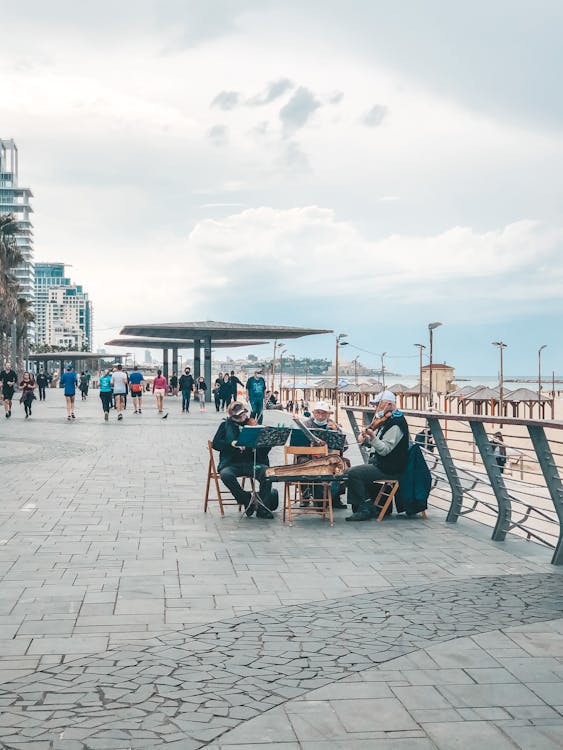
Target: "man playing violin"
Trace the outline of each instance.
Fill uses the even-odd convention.
[[[272,490],[270,482],[265,480],[265,467],[269,465],[268,454],[270,448],[259,448],[256,452],[256,467],[254,463],[255,458],[253,450],[236,445],[243,426],[256,426],[257,422],[249,417],[246,407],[242,403],[234,401],[227,409],[228,418],[220,423],[212,443],[213,449],[219,451],[220,455],[218,469],[222,481],[230,491],[238,504],[244,506],[247,517],[251,516],[255,510],[258,518],[274,518],[271,509],[277,509],[277,490]],[[255,476],[260,483],[260,498],[263,503],[257,505],[253,502],[251,492],[242,489],[238,477],[249,477]]]
[[[400,411],[395,411],[396,402],[395,395],[389,390],[385,390],[369,402],[378,406],[376,417],[370,426],[362,431],[358,438],[358,443],[366,445],[373,450],[368,464],[356,466],[347,472],[348,482],[347,499],[353,510],[353,515],[346,518],[346,521],[366,521],[376,515],[375,501],[373,497],[373,483],[377,481],[396,479],[403,473],[407,466],[409,453],[409,435],[407,422]]]

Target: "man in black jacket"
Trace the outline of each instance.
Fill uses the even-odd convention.
[[[38,387],[39,397],[39,401],[45,400],[46,394],[46,389],[48,386],[48,378],[46,373],[42,370],[40,370],[36,378],[36,382]]]
[[[186,367],[184,373],[180,378],[178,384],[182,394],[182,412],[186,412],[189,413],[190,401],[191,395],[194,389],[194,379],[191,374],[190,367]]]
[[[373,483],[378,480],[397,479],[407,467],[409,454],[409,436],[407,422],[400,411],[395,411],[395,395],[389,391],[384,391],[370,402],[378,406],[377,416],[389,415],[376,431],[368,429],[359,434],[358,443],[367,443],[373,451],[369,464],[355,466],[347,472],[348,482],[347,500],[354,512],[346,521],[362,521],[369,520],[378,512],[373,497]]]
[[[258,518],[274,518],[269,508],[277,508],[276,499],[277,491],[271,489],[271,483],[265,480],[265,466],[269,466],[268,457],[269,449],[257,449],[256,454],[256,467],[254,463],[254,451],[248,448],[236,446],[240,433],[249,420],[248,412],[241,402],[233,402],[227,409],[228,418],[221,423],[213,439],[213,449],[219,451],[220,455],[218,469],[222,481],[230,491],[238,504],[245,507],[247,516],[251,516],[255,510]],[[241,487],[238,478],[244,476],[251,477],[255,475],[260,483],[260,495],[263,505],[252,502],[252,494]]]

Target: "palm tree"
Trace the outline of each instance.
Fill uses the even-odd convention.
[[[21,291],[13,271],[23,260],[21,253],[16,242],[16,234],[18,230],[17,222],[12,214],[0,215],[0,353],[4,359],[9,356],[10,346],[9,340],[12,330],[12,326],[17,317],[18,307],[18,301]]]

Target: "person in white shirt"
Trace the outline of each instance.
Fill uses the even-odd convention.
[[[113,390],[115,407],[117,411],[118,415],[117,417],[120,422],[123,418],[123,413],[128,384],[128,378],[127,373],[122,370],[122,364],[118,364],[112,375],[111,383]]]

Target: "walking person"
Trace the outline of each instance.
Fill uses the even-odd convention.
[[[244,389],[244,385],[242,382],[235,374],[234,370],[231,370],[230,375],[230,381],[232,393],[232,401],[238,401],[238,388],[239,384]]]
[[[205,402],[207,387],[207,385],[203,376],[199,376],[196,381],[196,390],[200,407],[200,412],[205,412]]]
[[[108,368],[100,378],[99,387],[99,394],[102,404],[104,415],[104,420],[107,422],[109,418],[109,412],[111,407],[112,397],[112,387],[111,383],[112,379],[112,374]]]
[[[262,424],[263,418],[264,403],[266,388],[266,384],[263,376],[260,370],[256,370],[253,376],[248,379],[246,385],[246,389],[248,394],[248,398],[251,406],[251,418],[256,418],[259,424]]]
[[[162,370],[157,370],[157,376],[153,379],[152,391],[156,398],[158,413],[161,414],[163,413],[163,403],[164,397],[167,391],[168,384],[166,379],[162,375]]]
[[[25,411],[25,420],[32,416],[32,403],[35,398],[34,392],[36,385],[33,375],[26,371],[23,375],[20,384],[21,395],[20,398],[20,403],[23,403]]]
[[[59,382],[59,387],[63,388],[66,402],[67,418],[67,422],[75,419],[74,407],[75,403],[76,388],[78,384],[78,379],[76,374],[73,370],[72,364],[68,364],[65,371],[61,374]]]
[[[221,411],[220,410],[221,397],[220,396],[220,389],[223,377],[223,375],[220,371],[214,383],[214,386],[212,392],[213,392],[215,407],[217,412]]]
[[[176,373],[172,373],[174,374],[170,377],[170,383],[171,395],[174,396],[178,396],[178,385],[179,381],[178,377]]]
[[[179,380],[179,387],[182,393],[182,413],[189,413],[191,395],[194,388],[195,381],[191,373],[190,367],[185,367],[184,373]]]
[[[495,459],[496,463],[499,467],[501,473],[504,473],[504,469],[507,459],[507,452],[503,437],[502,432],[498,431],[494,433],[494,434],[491,440],[489,441],[493,449]]]
[[[13,370],[10,362],[6,362],[4,368],[0,373],[0,381],[2,389],[2,396],[4,404],[5,415],[6,419],[11,417],[12,400],[17,383],[17,373]]]
[[[228,373],[225,373],[219,388],[220,404],[221,412],[228,408],[231,402],[232,398],[232,388],[230,380]]]
[[[117,418],[120,422],[123,418],[123,410],[125,406],[125,402],[128,384],[128,374],[122,369],[122,365],[120,362],[116,367],[116,371],[113,373],[112,382],[115,406],[118,413]]]
[[[81,372],[80,376],[79,385],[79,389],[81,393],[81,399],[86,400],[88,392],[88,382],[84,372]]]
[[[37,376],[36,380],[37,388],[38,386],[39,400],[41,401],[45,400],[46,396],[46,388],[48,387],[49,381],[47,374],[42,370],[40,370]]]
[[[135,370],[129,374],[129,380],[131,395],[133,400],[134,410],[135,414],[142,414],[142,404],[143,386],[144,378],[141,372],[137,370]]]

